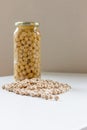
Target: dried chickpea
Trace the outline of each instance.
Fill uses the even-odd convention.
[[[55,97],[56,102],[59,98],[58,96],[55,96]]]
[[[14,76],[16,80],[22,80],[26,78],[30,78],[28,79],[35,77],[37,78],[40,77],[40,72],[41,74],[40,69],[40,33],[38,29],[39,23],[31,22],[18,22],[17,21],[16,26],[17,27],[14,33]]]
[[[59,99],[59,94],[64,93],[70,90],[72,88],[67,84],[63,84],[56,81],[50,80],[45,80],[38,78],[26,79],[24,80],[22,79],[28,77],[26,76],[28,75],[24,76],[21,74],[17,77],[18,79],[20,75],[20,79],[23,81],[18,81],[8,84],[4,84],[6,85],[2,86],[2,88],[10,92],[13,92],[17,94],[29,96],[42,98],[48,100],[52,100],[52,99],[56,101],[60,100]],[[55,93],[56,91],[59,93]],[[54,94],[53,92],[54,91]]]

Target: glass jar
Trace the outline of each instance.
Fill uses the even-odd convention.
[[[34,78],[39,78],[41,74],[40,67],[40,37],[41,39],[40,34],[38,27],[39,27],[39,23],[35,22],[17,22],[15,23],[16,29],[14,33],[14,77],[16,80],[20,80]]]

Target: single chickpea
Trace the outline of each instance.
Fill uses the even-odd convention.
[[[19,38],[21,40],[23,40],[23,36],[21,34]]]
[[[25,67],[22,65],[20,67],[21,70],[24,70]]]
[[[26,43],[28,41],[28,37],[26,35],[25,39]]]

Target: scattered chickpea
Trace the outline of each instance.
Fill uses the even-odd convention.
[[[48,100],[48,95],[45,95],[45,99]]]
[[[55,96],[55,97],[56,102],[59,98],[58,96]]]
[[[35,97],[39,97],[47,100],[52,99],[56,100],[55,101],[59,100],[59,96],[58,95],[65,92],[70,90],[72,88],[67,84],[62,84],[58,82],[57,81],[55,86],[55,81],[49,80],[43,80],[39,78],[37,79],[38,78],[26,79],[23,80],[24,77],[22,76],[20,76],[20,79],[23,81],[17,81],[13,83],[4,85],[3,84],[2,88],[10,92],[13,92],[17,94],[29,96]],[[30,74],[32,74],[31,72]],[[53,92],[54,90],[54,94]],[[30,75],[29,76],[30,78]],[[59,87],[56,87],[57,86]],[[57,92],[59,93],[56,93]]]

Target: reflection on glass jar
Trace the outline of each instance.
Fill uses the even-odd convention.
[[[15,23],[16,27],[16,29],[14,33],[14,78],[17,80],[22,80],[28,78],[28,79],[32,78],[36,78],[40,77],[41,73],[40,66],[40,33],[38,27],[39,27],[39,23],[33,22],[19,22]]]

